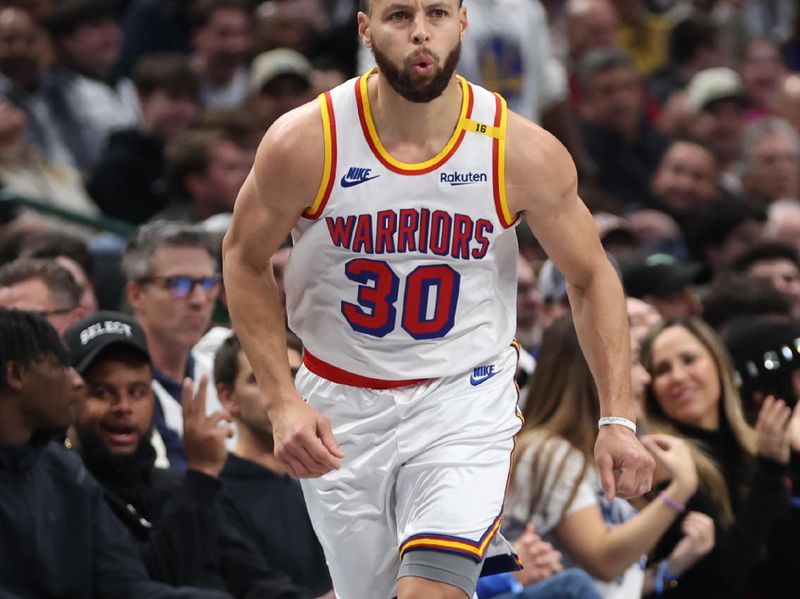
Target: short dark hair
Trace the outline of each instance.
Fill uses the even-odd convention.
[[[38,279],[43,281],[54,297],[64,302],[71,308],[79,307],[82,291],[69,271],[52,259],[22,258],[0,267],[0,287],[9,287],[29,280]]]
[[[114,17],[114,6],[112,0],[62,0],[55,4],[51,14],[46,18],[45,25],[52,36],[56,38],[71,34],[81,25],[102,19]]]
[[[173,192],[185,198],[189,195],[185,184],[186,180],[190,175],[206,173],[211,159],[211,151],[214,146],[225,141],[231,141],[224,133],[218,130],[205,129],[201,130],[195,129],[184,132],[168,144],[165,150],[165,160],[168,182]]]
[[[717,43],[717,29],[708,19],[700,16],[692,16],[681,21],[675,25],[669,35],[668,42],[668,53],[671,62],[677,65],[684,65],[690,62],[700,49],[713,49]]]
[[[725,197],[711,202],[705,205],[688,226],[687,237],[693,254],[699,258],[703,257],[705,246],[717,247],[724,244],[731,232],[746,221],[766,222],[766,212],[764,208],[748,201],[730,197]]]
[[[627,52],[621,48],[613,47],[605,47],[592,50],[586,53],[579,61],[577,65],[576,72],[579,87],[581,93],[585,93],[592,81],[594,77],[598,74],[620,68],[627,68],[636,71],[633,61]]]
[[[371,7],[373,0],[359,0],[359,9],[366,14],[370,14]],[[463,5],[463,0],[459,0],[459,6]]]
[[[162,90],[173,96],[190,98],[194,100],[198,100],[200,85],[199,78],[191,65],[190,59],[184,55],[173,53],[160,52],[145,54],[137,61],[132,73],[132,79],[139,93],[143,96],[148,96],[157,91]]]
[[[223,385],[232,390],[239,372],[239,354],[242,350],[241,342],[236,334],[232,333],[220,346],[217,351],[214,358],[214,366],[213,373],[215,382]]]
[[[220,346],[215,355],[213,373],[215,383],[220,383],[231,389],[235,386],[235,381],[239,374],[239,355],[243,350],[240,340],[236,334],[232,333]],[[286,341],[287,349],[293,349],[302,353],[303,347],[301,340],[291,331],[286,329]]]
[[[217,10],[230,9],[240,10],[250,15],[251,13],[249,6],[244,0],[197,0],[192,7],[190,14],[190,23],[193,30],[201,29],[207,25]]]
[[[25,238],[22,246],[21,255],[25,257],[41,259],[67,257],[75,261],[91,279],[94,268],[92,256],[84,240],[71,234],[54,231],[35,233]]]
[[[69,362],[67,353],[55,329],[45,318],[39,315],[19,310],[0,308],[0,365],[0,390],[5,391],[9,390],[5,366],[9,362],[14,362],[22,368],[27,368],[34,363],[50,357],[55,358],[58,364],[67,367]]]
[[[688,135],[676,134],[678,135],[673,136],[668,139],[667,149],[671,148],[679,143],[688,144],[702,149],[707,154],[708,154],[714,164],[715,168],[718,168],[718,159],[708,147],[708,146],[702,143],[695,138]],[[666,151],[661,157],[662,162],[666,153]]]
[[[192,130],[205,131],[213,131],[221,134],[228,140],[241,147],[247,147],[251,144],[257,146],[264,133],[263,121],[252,111],[242,108],[218,108],[205,109],[194,124]]]
[[[703,312],[703,319],[717,331],[721,331],[730,323],[743,316],[777,316],[790,317],[792,312],[792,303],[788,296],[778,290],[771,284],[763,282],[751,276],[741,273],[731,272],[716,278],[702,296]]]
[[[746,272],[750,267],[759,262],[783,259],[791,262],[800,269],[800,258],[796,249],[791,245],[775,241],[764,241],[755,245],[736,260],[733,265],[733,270],[741,272]]]

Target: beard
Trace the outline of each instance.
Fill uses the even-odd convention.
[[[444,64],[440,66],[439,56],[431,51],[424,52],[433,59],[434,63],[432,75],[425,77],[420,77],[415,74],[413,68],[414,60],[420,56],[421,52],[416,52],[410,57],[406,59],[403,68],[399,68],[372,42],[372,52],[379,70],[386,78],[392,88],[403,98],[413,103],[427,103],[440,96],[444,91],[452,77],[461,54],[461,42],[447,55]]]
[[[111,453],[100,438],[90,429],[76,422],[74,426],[79,444],[79,451],[86,467],[93,475],[105,485],[113,481],[124,480],[134,478],[149,470],[153,466],[155,459],[155,451],[152,446],[149,433],[140,437],[137,447],[134,453],[130,455],[117,455]]]
[[[274,441],[272,425],[261,413],[252,414],[248,410],[240,411],[237,417],[237,425],[241,428],[245,428],[248,432],[258,443],[263,450],[269,453],[274,453]]]

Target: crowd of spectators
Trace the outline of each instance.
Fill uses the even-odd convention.
[[[219,248],[238,194],[265,131],[277,118],[374,65],[356,36],[356,0],[0,0],[0,453],[0,597],[171,597],[334,598],[332,583],[297,484],[276,459],[255,376],[228,319]],[[795,0],[465,0],[470,22],[457,71],[469,80],[504,94],[512,109],[542,125],[564,143],[577,162],[580,195],[594,216],[599,236],[626,290],[631,331],[631,376],[642,441],[658,462],[653,492],[632,502],[604,496],[592,457],[598,412],[597,393],[572,324],[567,283],[524,225],[519,225],[517,320],[520,408],[526,417],[510,482],[503,528],[525,566],[521,572],[481,579],[479,599],[694,597],[711,598],[794,598],[800,585],[800,326],[800,9]],[[286,351],[293,371],[301,367],[303,346],[289,331]],[[279,290],[291,251],[289,242],[272,259]]]

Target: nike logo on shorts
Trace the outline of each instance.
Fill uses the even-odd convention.
[[[494,364],[476,367],[470,377],[470,384],[474,386],[480,385],[503,370],[495,370]]]

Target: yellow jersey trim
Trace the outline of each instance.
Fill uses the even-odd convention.
[[[462,104],[458,123],[450,139],[443,149],[434,157],[424,162],[418,163],[407,163],[397,160],[389,154],[383,145],[378,135],[372,118],[370,102],[368,94],[367,83],[369,76],[378,69],[374,69],[361,76],[359,83],[359,87],[364,113],[364,119],[369,137],[372,144],[379,155],[384,161],[393,167],[405,171],[420,171],[433,168],[446,159],[458,142],[464,127],[464,123],[467,116],[470,93],[465,79],[457,77],[462,89]]]

